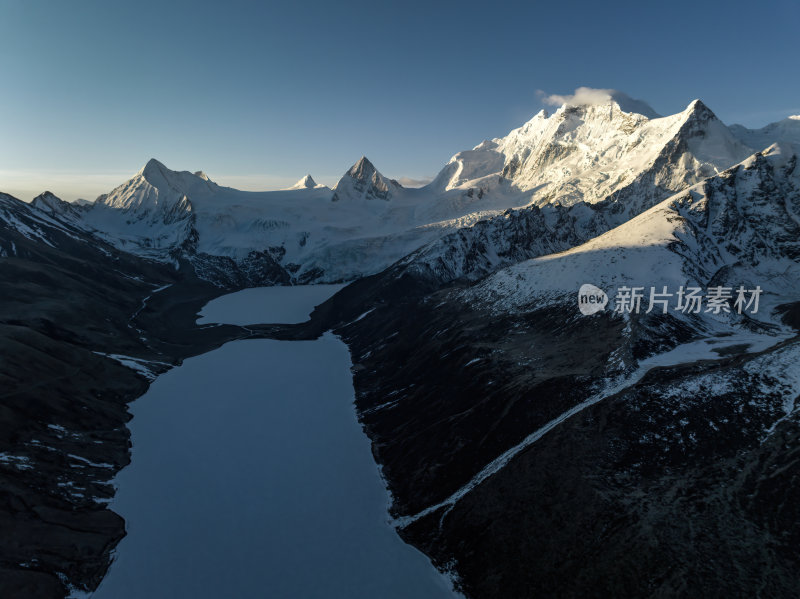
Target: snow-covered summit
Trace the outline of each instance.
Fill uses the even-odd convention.
[[[403,188],[398,182],[384,177],[366,157],[362,156],[342,177],[336,185],[333,201],[350,199],[383,200],[389,200],[395,191]]]
[[[542,205],[553,202],[568,206],[581,201],[594,203],[622,194],[632,195],[647,187],[654,201],[644,200],[636,210],[644,209],[673,192],[720,172],[751,154],[754,150],[735,138],[724,124],[698,99],[681,112],[667,117],[650,118],[656,114],[637,105],[635,111],[617,96],[601,101],[578,104],[565,103],[552,114],[542,110],[521,127],[510,132],[507,136],[484,142],[473,149],[455,155],[431,184],[431,188],[439,190],[485,188],[500,177],[528,196],[527,203]]]
[[[601,89],[585,87],[578,87],[574,94],[562,95],[551,95],[543,97],[543,102],[555,106],[568,106],[572,107],[613,104],[625,112],[642,114],[648,118],[660,118],[659,114],[645,101],[633,98],[623,92],[613,89]]]
[[[319,186],[318,185],[309,173],[298,181],[292,186],[288,189],[311,189]]]
[[[192,209],[189,197],[196,198],[213,195],[220,188],[202,172],[174,171],[155,159],[150,159],[143,168],[139,170],[132,179],[97,199],[96,205],[127,212],[131,218],[142,219],[170,221],[182,218]]]
[[[39,210],[53,214],[57,214],[63,211],[68,204],[49,191],[46,191],[33,199],[31,205]]]
[[[441,192],[457,188],[469,183],[476,182],[482,178],[502,171],[505,161],[505,155],[498,149],[499,143],[495,140],[486,140],[471,150],[465,150],[454,155],[446,165],[428,186],[431,189]],[[538,118],[542,113],[533,118]]]
[[[191,196],[207,195],[217,191],[218,187],[202,170],[192,173],[188,171],[175,171],[168,168],[162,163],[153,158],[149,160],[146,164],[137,174],[150,185],[164,192],[168,190]]]
[[[85,212],[84,225],[109,242],[127,251],[142,252],[150,257],[165,259],[166,255],[160,253],[185,243],[191,237],[193,208],[191,199],[211,197],[221,189],[202,172],[174,171],[155,159],[150,159],[131,179],[106,194],[100,196]]]
[[[737,124],[730,126],[730,129],[734,136],[750,147],[760,150],[765,148],[773,143],[782,142],[794,144],[800,147],[800,115],[793,115],[779,121],[769,124],[762,128],[758,129],[750,129]]]
[[[32,200],[31,205],[36,210],[60,221],[80,228],[88,207],[77,202],[73,203],[67,202],[59,198],[50,191],[46,191],[41,194]]]

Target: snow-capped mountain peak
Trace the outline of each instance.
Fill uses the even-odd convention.
[[[174,171],[155,159],[151,159],[132,178],[109,193],[100,196],[86,212],[85,223],[102,237],[128,251],[141,249],[148,255],[155,250],[157,256],[161,249],[179,246],[192,236],[192,217],[194,208],[190,199],[212,197],[220,188],[202,172]]]
[[[366,157],[362,156],[343,176],[336,185],[332,201],[339,201],[345,199],[390,200],[394,192],[402,187],[397,181],[384,177]]]
[[[215,192],[218,186],[202,171],[192,173],[188,171],[174,171],[168,168],[162,163],[152,157],[131,181],[136,181],[139,177],[152,186],[164,192],[169,190],[191,196],[203,195]]]
[[[315,181],[309,173],[299,180],[292,186],[288,189],[312,189],[320,186]]]
[[[66,203],[49,191],[45,191],[34,199],[31,203],[33,207],[46,212],[54,213],[60,213],[62,210],[62,205]]]
[[[457,188],[467,183],[473,184],[480,178],[497,173],[502,170],[505,163],[505,156],[498,148],[498,143],[494,140],[486,140],[471,150],[462,151],[453,156],[448,163],[431,183],[429,187],[440,192]],[[532,119],[526,126],[533,122]]]
[[[30,205],[32,208],[51,217],[81,228],[80,224],[83,216],[89,207],[78,203],[69,203],[59,198],[50,191],[46,191],[34,198]]]
[[[173,171],[157,160],[153,158],[128,181],[97,200],[96,205],[124,211],[139,220],[146,218],[169,222],[179,219],[192,210],[190,199],[208,197],[219,191],[219,186],[208,178],[201,170],[194,173],[187,171]]]
[[[640,114],[651,119],[661,117],[650,105],[641,100],[632,98],[623,92],[613,89],[600,89],[585,87],[579,87],[574,94],[564,95],[550,95],[543,98],[544,102],[551,105],[571,108],[608,105],[613,105],[623,112]]]
[[[699,114],[704,114],[710,117],[714,117],[714,114],[698,97],[690,102],[685,111],[688,112],[695,112]]]
[[[358,178],[362,179],[370,177],[376,170],[374,166],[363,154],[356,163],[349,169],[347,174],[354,178]]]
[[[144,166],[136,173],[146,177],[154,173],[161,172],[168,170],[166,166],[155,158],[150,158]]]
[[[775,142],[782,142],[794,144],[800,148],[800,115],[793,115],[781,120],[770,124],[760,129],[750,129],[737,124],[730,126],[730,130],[735,137],[750,147],[760,150]]]
[[[695,100],[682,112],[677,115],[679,127],[675,135],[675,141],[684,148],[696,162],[695,167],[700,178],[714,175],[739,162],[753,153],[755,149],[741,142],[731,132],[701,100]]]
[[[589,101],[563,103],[551,116],[542,110],[521,127],[510,132],[507,136],[482,143],[472,150],[455,154],[430,186],[441,191],[477,187],[484,188],[499,176],[528,197],[526,204],[544,205],[555,202],[566,206],[581,202],[596,203],[623,193],[631,194],[640,187],[647,189],[646,197],[634,208],[637,213],[681,189],[739,162],[754,151],[733,136],[726,126],[698,99],[690,103],[684,111],[668,117],[659,117],[642,102],[633,100],[620,92],[601,96],[592,95]]]

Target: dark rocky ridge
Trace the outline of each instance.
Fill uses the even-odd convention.
[[[43,222],[27,204],[5,195],[0,196],[0,286],[0,433],[0,541],[0,596],[18,599],[64,597],[69,588],[93,590],[108,569],[111,551],[125,534],[124,521],[104,505],[114,492],[109,482],[129,461],[128,403],[145,392],[149,383],[145,377],[98,353],[121,354],[152,361],[157,372],[165,370],[191,356],[208,351],[229,340],[252,335],[239,327],[196,327],[193,317],[205,302],[225,291],[199,280],[186,268],[176,271],[173,267],[137,259],[62,223]],[[19,233],[19,226],[38,232],[32,239]],[[173,286],[153,296],[155,287]]]
[[[764,441],[761,432],[777,408],[775,397],[760,410],[751,406],[754,388],[741,373],[742,358],[702,367],[686,367],[654,372],[628,392],[596,405],[558,427],[461,500],[445,517],[437,513],[403,531],[406,538],[446,564],[455,559],[462,584],[470,597],[554,596],[558,597],[793,596],[798,588],[796,537],[799,530],[795,511],[797,487],[794,483],[800,464],[793,449],[800,431],[797,421],[785,422]],[[680,406],[662,404],[657,400],[677,385],[686,384],[710,373],[731,377],[741,388],[722,394],[707,389]]]
[[[454,504],[399,529],[403,537],[432,557],[439,568],[452,571],[467,597],[589,597],[756,596],[794,597],[800,562],[794,539],[800,531],[792,508],[800,462],[793,448],[800,433],[798,418],[785,419],[768,435],[764,431],[780,417],[784,399],[778,386],[763,390],[763,376],[744,370],[759,359],[766,364],[787,348],[800,353],[797,337],[761,354],[721,354],[718,360],[650,371],[642,381],[563,422]],[[577,319],[560,309],[534,310],[503,321],[456,301],[455,287],[431,292],[429,278],[417,285],[407,273],[399,279],[379,276],[357,282],[318,308],[311,322],[285,330],[282,334],[304,336],[332,325],[352,349],[358,412],[393,496],[393,516],[410,516],[448,497],[497,456],[556,415],[585,399],[595,383],[609,375],[604,360],[622,338],[620,318]],[[650,354],[661,339],[667,346],[690,340],[696,332],[662,319],[642,321],[630,351],[635,358]],[[703,380],[715,376],[730,384],[721,392]],[[785,307],[786,321],[792,323],[799,304]]]

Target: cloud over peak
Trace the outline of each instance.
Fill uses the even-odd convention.
[[[556,94],[547,95],[542,91],[539,92],[543,103],[552,106],[559,106],[566,104],[575,106],[601,104],[609,101],[613,99],[615,94],[621,93],[618,90],[583,87],[578,87],[573,94],[562,95]]]
[[[623,111],[639,113],[650,118],[656,118],[660,117],[646,102],[632,98],[619,90],[602,88],[594,88],[582,86],[577,88],[573,94],[562,95],[558,94],[547,94],[542,91],[538,92],[543,103],[552,106],[560,106],[565,104],[573,106],[582,106],[603,104],[614,100]]]

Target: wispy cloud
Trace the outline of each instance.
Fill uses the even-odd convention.
[[[578,87],[573,94],[562,95],[558,94],[547,94],[541,90],[537,92],[543,104],[554,106],[568,105],[575,106],[585,106],[603,104],[612,100],[617,103],[624,112],[635,112],[651,118],[660,117],[651,106],[644,101],[632,98],[623,92],[613,89],[582,87]]]
[[[578,87],[573,94],[562,95],[556,94],[549,94],[539,89],[537,93],[543,103],[552,106],[560,106],[564,104],[575,105],[591,105],[604,103],[621,94],[618,90],[610,89],[583,87]]]

